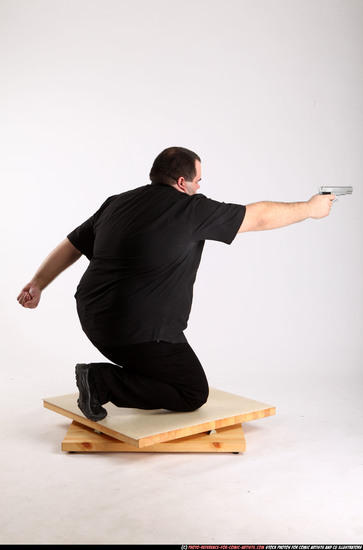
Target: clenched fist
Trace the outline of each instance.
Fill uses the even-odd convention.
[[[332,207],[335,196],[334,194],[329,194],[327,195],[314,195],[308,202],[310,209],[310,217],[315,219],[319,219],[328,216]]]
[[[34,283],[28,283],[22,290],[17,298],[19,304],[26,308],[32,309],[37,307],[39,303],[41,296],[41,291],[39,287]]]

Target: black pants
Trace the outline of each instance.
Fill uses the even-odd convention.
[[[194,352],[188,343],[173,344],[161,341],[127,346],[109,347],[93,343],[101,353],[115,364],[105,363],[93,363],[94,380],[101,405],[110,402],[119,407],[127,407],[145,409],[156,409],[161,408],[179,412],[183,412],[195,410],[202,406],[208,398],[208,383],[203,368]]]

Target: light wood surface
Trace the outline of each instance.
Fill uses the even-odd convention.
[[[194,435],[158,444],[140,448],[110,437],[94,430],[77,422],[73,421],[69,429],[62,442],[62,451],[73,452],[174,452],[205,452],[209,453],[214,452],[226,452],[233,453],[243,452],[247,449],[243,431],[242,426],[237,424],[233,426],[219,429],[210,434],[206,433]]]
[[[157,444],[245,422],[270,416],[276,414],[273,406],[230,393],[211,388],[207,403],[196,411],[185,413],[176,413],[160,409],[148,411],[139,409],[119,408],[110,403],[104,406],[108,412],[108,416],[100,422],[94,422],[87,419],[79,409],[77,403],[78,393],[43,399],[45,407],[100,432],[139,448]]]

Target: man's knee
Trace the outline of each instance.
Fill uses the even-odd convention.
[[[184,412],[192,412],[199,409],[200,408],[207,402],[209,394],[209,389],[207,385],[202,391],[198,391],[197,395],[190,396],[186,399]]]

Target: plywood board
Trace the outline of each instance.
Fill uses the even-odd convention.
[[[207,403],[194,412],[182,413],[171,412],[163,409],[145,410],[130,408],[119,408],[110,403],[105,405],[109,415],[101,422],[94,422],[86,418],[79,409],[77,403],[78,393],[70,394],[44,399],[45,407],[112,437],[140,448],[188,436],[269,416],[275,414],[275,408],[270,405],[216,389],[211,388]]]
[[[198,434],[141,448],[139,448],[96,431],[77,422],[73,421],[64,438],[62,444],[62,451],[73,452],[159,452],[199,452],[208,453],[215,452],[224,453],[222,452],[236,453],[243,452],[247,449],[242,427],[240,424],[215,430],[211,434],[207,433]]]

